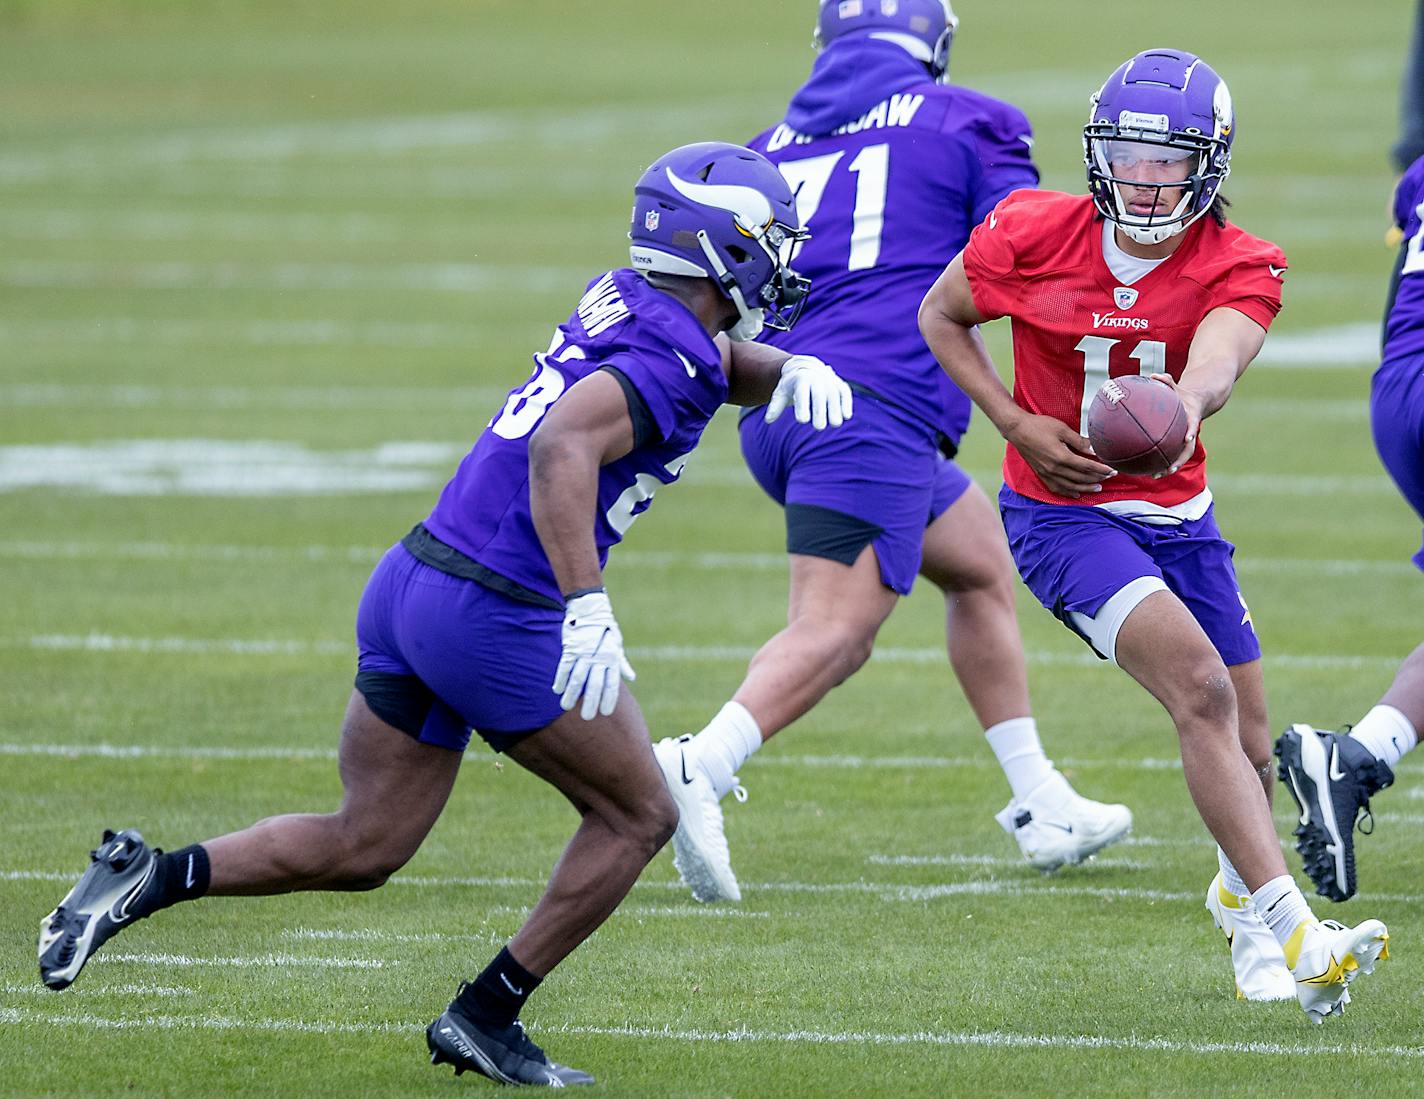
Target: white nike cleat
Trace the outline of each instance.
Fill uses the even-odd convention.
[[[1253,1001],[1278,1001],[1296,999],[1296,980],[1286,965],[1283,950],[1248,896],[1240,896],[1226,889],[1219,872],[1208,889],[1205,905],[1215,925],[1225,936],[1230,946],[1238,998]]]
[[[1026,860],[1037,869],[1049,873],[1066,864],[1077,864],[1126,835],[1131,829],[1132,813],[1125,805],[1100,803],[1078,795],[1059,772],[1055,772],[1024,799],[1012,801],[995,816],[1001,826],[1016,839]]]
[[[1328,1015],[1340,1015],[1350,999],[1348,985],[1360,974],[1372,974],[1376,961],[1388,957],[1389,931],[1381,921],[1371,919],[1351,928],[1332,921],[1303,921],[1284,946],[1284,955],[1296,983],[1296,997],[1312,1022],[1321,1023]]]
[[[700,902],[741,901],[741,892],[732,869],[723,824],[723,814],[711,781],[699,765],[690,762],[685,749],[693,736],[686,734],[680,737],[663,739],[654,746],[654,753],[679,811],[679,822],[673,838],[674,864],[682,880],[691,890],[694,899]]]

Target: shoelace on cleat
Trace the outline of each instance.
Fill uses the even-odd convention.
[[[731,791],[736,800],[740,803],[746,803],[749,798],[749,794],[746,788],[740,782],[738,776],[733,776],[734,785]]]

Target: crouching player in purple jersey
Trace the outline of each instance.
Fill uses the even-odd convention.
[[[1357,890],[1353,832],[1358,818],[1369,814],[1369,797],[1393,782],[1395,765],[1418,744],[1418,731],[1424,727],[1424,647],[1422,643],[1405,659],[1388,691],[1357,724],[1338,733],[1295,723],[1276,742],[1281,778],[1298,804],[1297,848],[1319,893],[1337,902],[1349,899]],[[1372,380],[1370,410],[1373,439],[1385,468],[1415,512],[1424,520],[1424,231],[1424,156],[1413,162],[1395,190],[1394,222],[1404,236],[1386,308],[1382,361]],[[1424,571],[1423,547],[1411,559]]]
[[[699,900],[738,899],[741,893],[730,863],[719,800],[735,787],[734,774],[763,743],[809,710],[868,659],[877,631],[920,573],[944,595],[950,663],[1009,781],[1013,800],[997,817],[1031,864],[1045,871],[1079,861],[1128,832],[1131,812],[1080,797],[1046,757],[1033,719],[1014,604],[1015,579],[1002,530],[986,495],[939,449],[953,451],[969,422],[971,403],[941,371],[915,326],[920,301],[945,264],[962,248],[973,226],[1008,192],[1037,184],[1028,121],[1016,107],[944,81],[956,22],[947,0],[821,1],[816,34],[822,52],[781,123],[753,140],[796,188],[799,215],[815,234],[795,258],[818,288],[794,334],[773,332],[768,341],[786,350],[830,356],[860,394],[855,422],[832,437],[747,412],[741,423],[742,452],[759,483],[785,510],[790,567],[789,624],[758,651],[735,695],[699,734],[661,743],[656,751],[683,811],[674,843],[676,866]]]
[[[636,186],[630,253],[633,266],[593,279],[577,308],[463,460],[429,517],[384,556],[367,585],[357,616],[358,671],[338,754],[345,798],[335,814],[272,817],[239,832],[164,854],[132,830],[105,835],[85,875],[41,925],[40,974],[49,988],[66,988],[101,943],[131,923],[175,903],[201,896],[376,889],[414,854],[442,810],[472,731],[565,794],[582,818],[537,905],[513,939],[426,1030],[432,1059],[506,1083],[558,1086],[593,1082],[589,1074],[553,1063],[528,1038],[516,1018],[534,987],[609,916],[674,829],[677,815],[636,702],[619,684],[632,675],[601,575],[608,554],[661,485],[675,482],[713,413],[725,402],[767,406],[773,421],[790,404],[801,421],[838,426],[851,412],[851,391],[824,362],[748,342],[763,327],[789,327],[809,286],[782,258],[802,235],[790,186],[765,158],[737,145],[710,143],[678,148],[652,164]]]

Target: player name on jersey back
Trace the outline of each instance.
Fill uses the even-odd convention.
[[[819,137],[832,137],[858,133],[867,130],[910,126],[925,100],[925,95],[916,93],[901,94],[897,93],[882,101],[856,119],[850,121],[824,135],[811,135],[798,133],[783,122],[775,127],[767,143],[767,152],[776,152],[793,144],[807,144]]]

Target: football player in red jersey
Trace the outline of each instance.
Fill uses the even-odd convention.
[[[1286,868],[1270,813],[1271,756],[1259,646],[1231,563],[1233,548],[1216,526],[1198,431],[1202,420],[1223,407],[1280,308],[1284,254],[1227,222],[1219,190],[1229,171],[1235,121],[1227,85],[1200,57],[1160,48],[1138,54],[1116,70],[1095,96],[1083,140],[1091,195],[1019,190],[999,203],[929,292],[919,314],[922,333],[949,374],[1008,440],[1000,505],[1016,565],[1033,594],[1103,658],[1117,663],[1162,703],[1176,724],[1188,789],[1219,850],[1220,872],[1208,891],[1207,907],[1231,943],[1238,993],[1249,999],[1297,999],[1313,1021],[1344,1009],[1348,979],[1386,953],[1387,929],[1375,919],[1351,928],[1318,922]],[[1144,373],[1177,390],[1188,412],[1187,445],[1170,470],[1158,478],[1122,475],[1094,459],[1083,422],[1095,392],[1108,377]],[[1012,318],[1014,390],[1002,384],[974,326],[1005,315]]]

